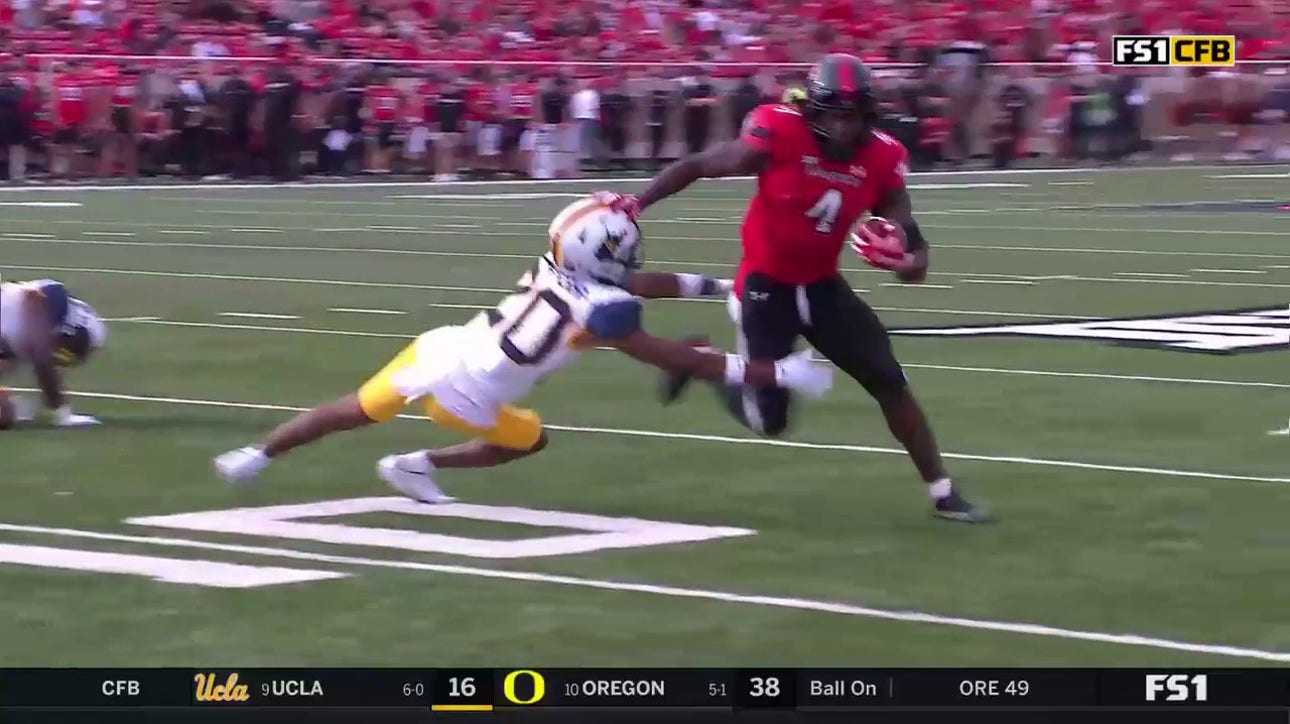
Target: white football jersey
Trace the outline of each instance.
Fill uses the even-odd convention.
[[[640,329],[642,308],[639,300],[624,289],[575,278],[557,268],[546,256],[518,281],[515,293],[506,296],[496,308],[480,314],[464,326],[443,328],[424,334],[417,342],[417,364],[395,377],[395,383],[409,398],[428,394],[467,422],[484,426],[492,423],[496,407],[524,399],[539,381],[579,358],[581,350],[600,341],[625,337]]]
[[[0,359],[13,358],[22,336],[26,333],[22,311],[24,300],[32,291],[43,295],[51,306],[56,323],[61,324],[68,311],[69,299],[63,285],[50,279],[24,282],[8,282],[0,283]]]

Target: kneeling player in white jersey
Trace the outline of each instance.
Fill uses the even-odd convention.
[[[819,397],[832,385],[832,368],[811,363],[808,350],[772,363],[705,351],[686,343],[652,336],[642,329],[640,297],[721,296],[728,290],[728,283],[694,274],[639,273],[640,231],[633,219],[590,198],[569,205],[550,225],[550,249],[498,307],[461,326],[446,326],[424,333],[356,392],[301,414],[274,430],[261,444],[224,453],[213,461],[218,474],[234,483],[256,478],[274,457],[333,433],[393,419],[407,405],[417,402],[431,421],[474,438],[463,445],[388,456],[378,462],[378,475],[406,496],[426,503],[449,502],[434,480],[437,469],[491,467],[531,455],[547,446],[547,437],[537,413],[514,406],[542,379],[574,361],[586,347],[608,346],[663,369],[689,372],[698,377],[758,387],[780,386]]]
[[[6,373],[23,366],[31,366],[55,426],[76,427],[98,424],[98,420],[89,416],[75,414],[65,399],[61,367],[75,366],[83,362],[105,343],[106,327],[90,305],[70,296],[62,283],[44,278],[33,281],[0,283],[0,373]],[[11,395],[0,386],[0,430],[35,418],[35,405],[26,399]]]

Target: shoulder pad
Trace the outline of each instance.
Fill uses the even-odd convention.
[[[638,299],[629,297],[598,304],[590,310],[584,324],[584,328],[595,337],[608,340],[621,339],[641,330],[642,307]]]
[[[52,280],[45,279],[28,282],[27,286],[41,294],[45,301],[46,308],[54,324],[62,324],[68,315],[70,300],[69,294],[62,283]]]

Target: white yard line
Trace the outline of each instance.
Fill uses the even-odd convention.
[[[1245,252],[1222,252],[1204,251],[1123,249],[1113,248],[1085,248],[1034,246],[960,244],[956,243],[938,243],[934,245],[937,250],[948,249],[966,249],[1017,252],[1037,252],[1070,253],[1097,255],[1108,254],[1219,257],[1271,259],[1290,259],[1290,254],[1276,254]],[[959,229],[964,228],[993,228],[991,227],[958,227],[923,224],[927,228]],[[1013,227],[992,227],[1000,229],[1009,229]]]
[[[284,233],[285,230],[277,228],[255,228],[248,227],[244,228],[229,228],[227,231],[237,233],[274,233],[272,234]]]
[[[468,566],[378,559],[346,555],[323,554],[286,548],[219,543],[172,537],[133,535],[31,525],[0,524],[1,531],[217,551],[341,565],[416,571],[644,594],[673,598],[716,601],[773,608],[810,611],[906,623],[944,626],[974,630],[1139,647],[1278,662],[1290,662],[1290,653],[1225,645],[1192,643],[1135,634],[1121,634],[1070,629],[1034,624],[958,617],[912,611],[875,608],[856,604],[799,598],[751,594],[623,581]]]
[[[514,288],[484,288],[385,282],[372,282],[314,279],[287,277],[266,277],[246,275],[230,275],[187,272],[167,272],[136,270],[90,268],[78,267],[61,267],[3,264],[7,268],[14,269],[104,274],[149,277],[205,279],[213,280],[300,284],[330,286],[414,289],[436,291],[491,292],[508,294],[513,292]]]
[[[176,229],[164,228],[162,229],[158,229],[156,233],[171,235],[208,235],[209,231],[205,231],[186,229]]]
[[[1290,174],[1284,173],[1251,173],[1247,174],[1234,174],[1212,175],[1206,176],[1207,179],[1278,179],[1284,181],[1290,181]]]
[[[326,310],[330,312],[381,315],[389,315],[393,316],[400,315],[406,315],[408,312],[400,310],[382,309],[374,308],[361,308],[336,307]]]
[[[1132,466],[1021,456],[942,452],[943,456],[949,459],[1058,468],[1139,474],[1166,477],[1270,483],[1290,483],[1290,478],[1209,472],[1145,466]],[[897,455],[904,456],[908,453],[902,448],[845,444],[819,443],[748,437],[741,437],[619,428],[555,425],[547,424],[547,428],[555,431],[602,434],[635,437],[802,449]],[[75,391],[68,394],[75,397],[224,408],[301,412],[310,408],[295,406],[199,399],[131,395],[125,394]],[[424,417],[401,414],[400,419],[424,421]],[[24,392],[36,392],[35,388],[12,388]]]
[[[1266,274],[1266,270],[1232,269],[1202,268],[1190,269],[1191,272],[1198,273],[1236,274]]]
[[[163,246],[192,246],[200,248],[250,249],[315,252],[341,252],[387,254],[412,254],[416,256],[434,256],[520,258],[534,258],[530,253],[450,252],[425,249],[395,249],[361,248],[354,246],[335,246],[191,243],[175,243],[171,241],[108,241],[93,239],[57,239],[42,236],[30,238],[31,244],[59,244]],[[1034,246],[991,244],[938,244],[936,249],[969,249],[1016,253],[1028,252],[1082,254],[1134,254],[1138,256],[1213,257],[1263,259],[1290,259],[1290,254],[1271,254],[1255,252],[1190,252],[1178,249],[1102,249],[1083,246]],[[418,231],[428,235],[477,236],[494,237],[503,242],[513,240],[530,245],[532,240],[509,232],[487,231],[440,231],[437,225]],[[276,227],[283,231],[366,234],[368,227],[330,227],[326,228]],[[735,238],[703,239],[696,236],[662,236],[650,234],[649,239],[663,241],[697,241],[704,244],[727,243],[734,249]],[[162,226],[155,223],[88,222],[119,226],[150,228]],[[85,236],[135,236],[124,232],[84,231]],[[733,266],[733,262],[650,262],[655,263],[688,263],[701,266]],[[1012,228],[1008,227],[973,227],[921,225],[930,228]],[[223,225],[186,225],[191,227],[224,230]],[[70,221],[53,221],[52,223],[75,223]],[[389,214],[372,214],[385,218]]]
[[[192,322],[165,320],[153,318],[140,318],[129,320],[120,320],[152,325],[182,327],[274,332],[279,333],[296,333],[356,337],[411,340],[415,338],[416,334],[392,333],[384,333],[360,331],[289,327]]]
[[[957,224],[953,225],[939,224],[919,224],[930,228],[964,230],[1011,231],[1103,233],[1122,234],[1173,234],[1196,235],[1241,236],[1290,236],[1290,230],[1283,231],[1191,229],[1135,228],[1079,227],[1053,226],[990,226]],[[934,214],[934,211],[918,211],[917,216]]]
[[[911,289],[953,289],[954,285],[938,284],[933,284],[925,283],[912,285],[900,283],[885,282],[878,285],[881,287],[885,287]],[[843,270],[847,272],[852,270]]]
[[[263,319],[291,320],[300,319],[298,315],[275,314],[269,313],[233,312],[220,312],[216,316],[225,317],[240,318]]]
[[[439,291],[510,293],[513,289],[499,288],[483,288],[386,282],[370,282],[290,277],[278,277],[121,269],[11,264],[1,264],[9,269],[150,277],[180,278],[335,286],[416,289]],[[1290,288],[1290,284],[1208,281],[1181,279],[1133,279],[1063,275],[1044,277],[1011,274],[957,273],[945,272],[941,275],[957,277],[974,276],[992,277],[988,279],[964,279],[963,283],[986,284],[1034,284],[1034,279],[1053,279],[1070,281],[1141,284],[1170,284],[1204,286],[1257,288]],[[674,300],[658,300],[665,302],[723,302],[719,300],[678,299]],[[869,289],[855,288],[856,293],[867,293]]]
[[[914,363],[901,363],[905,368],[989,374],[1033,376],[1075,379],[1097,379],[1101,380],[1220,386],[1273,389],[1290,389],[1290,383],[1139,375],[967,366]],[[208,328],[253,331],[261,331],[410,340],[416,337],[416,333],[383,333],[322,328],[307,328],[209,323],[162,320],[156,317],[133,317],[107,321],[112,321],[194,328]],[[483,311],[488,305],[456,304],[430,304],[429,307]]]
[[[443,286],[352,281],[208,274],[69,267],[26,266],[22,265],[0,264],[8,268],[29,270],[132,275],[163,277],[196,278],[274,283],[295,283],[325,285],[367,287],[383,287],[471,293],[506,294],[513,292],[513,288]],[[1095,316],[965,309],[909,307],[875,306],[876,311],[957,315],[962,316],[982,316],[1086,321],[1100,318]],[[659,299],[654,302],[668,302],[725,304],[725,299]],[[431,304],[427,306],[443,306],[447,308],[481,308],[488,305],[439,305]],[[855,288],[856,293],[864,293],[870,290]],[[523,259],[532,259],[531,255],[523,255]]]
[[[208,191],[228,191],[269,189],[314,190],[343,189],[497,187],[524,186],[603,186],[610,183],[648,183],[650,176],[606,176],[582,179],[464,181],[444,182],[375,180],[370,181],[309,183],[301,182],[162,184],[36,186],[14,186],[0,187],[0,194],[104,192],[173,191],[199,190]],[[1031,169],[993,169],[915,172],[910,177],[1012,176],[1092,175],[1163,172],[1176,174],[1180,171],[1231,170],[1232,165],[1191,165],[1178,167],[1164,166]],[[717,184],[751,181],[754,177],[740,176],[706,180],[704,184]],[[480,200],[487,200],[487,196],[479,195]]]
[[[1189,278],[1189,275],[1185,274],[1150,272],[1113,272],[1114,275],[1119,276],[1151,277],[1156,278]]]
[[[1243,282],[1206,281],[1185,279],[1131,279],[1078,276],[1071,278],[1075,281],[1088,282],[1123,283],[1138,284],[1168,284],[1198,286],[1240,287],[1247,288],[1290,288],[1290,284]]]

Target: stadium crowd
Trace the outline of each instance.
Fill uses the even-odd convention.
[[[1151,152],[1175,157],[1290,158],[1290,59],[1290,38],[1290,4],[1280,0],[861,0],[581,0],[0,0],[0,143],[10,179],[179,173],[186,176],[334,174],[408,172],[453,179],[460,169],[547,177],[676,156],[731,134],[757,103],[783,97],[804,81],[796,67],[832,50],[855,53],[879,70],[884,125],[910,147],[919,165],[960,164],[980,158],[1001,167],[1028,156],[1112,162]],[[1265,61],[1205,72],[1109,68],[1111,35],[1145,33],[1234,34],[1241,60]]]

